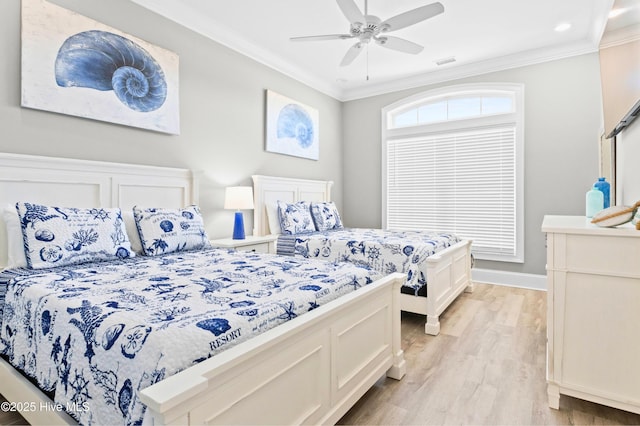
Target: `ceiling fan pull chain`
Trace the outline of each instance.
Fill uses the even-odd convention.
[[[367,43],[366,52],[366,81],[369,81],[369,46]],[[365,1],[365,6],[366,4],[366,0]]]

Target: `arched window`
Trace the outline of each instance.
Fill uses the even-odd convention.
[[[426,99],[422,99],[415,103],[411,103],[389,113],[389,128],[397,128],[417,125],[468,119],[478,117],[484,117],[492,115],[515,113],[515,96],[513,92],[502,90],[477,90],[475,91],[467,91],[456,94],[446,94],[439,96],[433,96]]]
[[[383,135],[383,223],[387,229],[418,229],[447,231],[472,240],[474,254],[478,259],[524,262],[523,222],[523,204],[524,88],[519,84],[493,84],[489,83],[446,87],[411,96],[382,109]]]

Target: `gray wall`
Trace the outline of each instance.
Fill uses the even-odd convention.
[[[544,238],[539,228],[544,214],[584,214],[584,192],[596,180],[598,172],[598,139],[602,121],[599,66],[597,53],[343,103],[184,28],[126,0],[55,0],[51,2],[177,53],[180,58],[180,91],[181,135],[175,136],[20,107],[20,1],[0,1],[0,24],[3,28],[0,43],[4,56],[0,66],[0,152],[6,152],[189,168],[201,172],[200,202],[211,237],[229,236],[232,228],[232,212],[222,210],[224,187],[230,185],[251,185],[250,174],[261,174],[335,180],[333,195],[348,226],[381,227],[380,111],[382,107],[414,93],[445,85],[472,82],[520,82],[525,84],[526,126],[525,139],[525,264],[478,262],[479,267],[529,273],[544,274],[545,257]],[[320,161],[315,161],[264,152],[264,91],[268,88],[317,108],[320,113]],[[245,213],[247,231],[251,233],[251,213]]]
[[[0,152],[28,154],[188,168],[201,172],[200,202],[211,238],[231,236],[234,212],[222,210],[225,185],[251,185],[251,174],[261,174],[335,180],[334,197],[340,208],[342,200],[341,103],[286,76],[182,27],[127,0],[54,0],[55,4],[177,53],[180,60],[180,103],[181,135],[175,136],[20,107],[20,54],[20,0],[5,0],[0,3],[0,25],[3,29],[0,45],[3,56],[0,66],[0,123],[1,129]],[[270,89],[318,109],[320,122],[320,160],[316,161],[264,152],[265,89]],[[251,233],[252,215],[249,211],[244,213],[247,233]]]
[[[525,263],[515,263],[479,261],[475,264],[480,268],[545,275],[545,241],[540,229],[544,214],[585,215],[585,193],[598,178],[599,138],[603,127],[600,76],[598,54],[594,53],[551,62],[477,76],[470,78],[347,102],[343,105],[344,173],[344,203],[343,212],[347,226],[381,227],[381,108],[413,94],[443,86],[475,82],[508,82],[525,83]]]

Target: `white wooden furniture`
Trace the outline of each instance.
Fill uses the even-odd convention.
[[[276,253],[276,244],[277,236],[273,235],[268,235],[264,236],[246,236],[245,239],[233,239],[229,238],[210,240],[211,246],[218,248],[224,248],[265,253]]]
[[[141,391],[141,398],[148,408],[147,414],[155,425],[170,424],[286,424],[314,424],[335,423],[383,374],[399,380],[406,373],[400,335],[399,289],[405,279],[404,275],[395,274],[377,281],[189,368]],[[94,207],[120,206],[125,211],[136,205],[166,207],[180,207],[197,202],[197,184],[190,170],[18,155],[0,153],[0,206],[11,205],[20,200],[63,206]],[[32,424],[73,424],[74,420],[63,412],[44,409],[30,410],[30,407],[53,407],[50,399],[0,357],[0,394],[27,409],[20,413]],[[4,223],[0,223],[0,265],[6,265],[7,239]]]
[[[590,223],[585,216],[545,216],[542,227],[547,236],[547,282],[548,286],[547,329],[547,375],[549,406],[558,409],[560,394],[568,395],[640,414],[640,232],[629,225],[613,228],[600,228]]]
[[[400,302],[401,310],[418,314],[426,315],[425,334],[437,335],[440,330],[439,315],[464,291],[473,292],[473,285],[471,278],[471,241],[464,240],[427,258],[427,289],[428,297],[423,297],[406,294],[400,294]],[[290,203],[298,201],[330,201],[332,181],[328,181],[301,179],[255,175],[252,176],[254,185],[254,235],[267,235],[271,233],[266,209],[273,209],[278,200]]]

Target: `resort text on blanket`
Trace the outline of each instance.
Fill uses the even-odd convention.
[[[34,379],[43,390],[55,392],[55,400],[82,424],[140,424],[146,408],[137,398],[138,391],[256,335],[374,281],[380,276],[368,268],[346,263],[335,265],[327,262],[263,254],[209,249],[196,251],[36,270],[18,269],[8,270],[0,274],[1,295],[6,290],[1,322],[0,351],[12,364]]]

